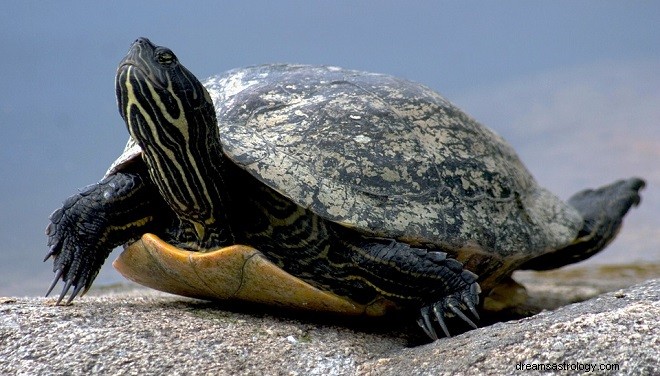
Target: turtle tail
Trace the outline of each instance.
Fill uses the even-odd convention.
[[[636,206],[641,200],[639,192],[646,184],[641,178],[631,178],[626,180],[621,180],[594,190],[589,189],[578,192],[568,200],[568,204],[577,209],[584,219],[583,226],[572,243],[565,247],[537,257],[528,261],[519,268],[521,269],[544,270],[552,269],[584,260],[594,255],[604,248],[614,239],[620,228],[624,217],[631,207]]]

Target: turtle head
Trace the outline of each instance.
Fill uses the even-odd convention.
[[[158,142],[159,136],[167,135],[177,140],[181,137],[187,138],[192,133],[208,128],[215,128],[216,120],[212,101],[207,91],[195,76],[179,62],[175,54],[168,48],[155,45],[146,38],[138,38],[132,45],[126,57],[120,62],[116,77],[116,89],[119,112],[126,122],[129,132],[143,148],[153,142]],[[213,123],[213,127],[207,125]]]
[[[213,216],[221,207],[217,181],[221,178],[222,153],[220,145],[216,116],[212,101],[207,91],[195,76],[181,64],[170,49],[155,45],[146,38],[139,38],[134,42],[125,58],[120,62],[116,77],[117,104],[131,136],[142,148],[142,157],[153,181],[166,201],[178,216],[195,229],[193,238],[203,239],[207,237],[203,228],[211,226],[218,219]]]

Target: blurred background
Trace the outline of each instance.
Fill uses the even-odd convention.
[[[114,80],[116,66],[137,36],[146,36],[155,43],[172,48],[186,66],[201,79],[235,67],[274,62],[325,64],[395,75],[426,84],[510,141],[539,182],[565,199],[580,189],[603,185],[620,178],[636,175],[648,180],[641,207],[630,213],[618,238],[608,249],[586,262],[600,264],[660,261],[660,2],[578,1],[527,2],[421,1],[378,1],[315,1],[173,2],[151,1],[68,2],[6,1],[0,5],[0,276],[0,295],[43,295],[52,278],[52,261],[41,262],[47,250],[44,232],[49,214],[81,187],[98,181],[123,148],[128,135],[115,105]],[[96,286],[123,281],[108,261],[96,281]]]

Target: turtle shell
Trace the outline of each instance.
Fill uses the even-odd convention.
[[[283,65],[265,65],[234,70],[208,79],[204,83],[215,103],[223,148],[228,157],[259,180],[303,207],[311,210],[324,218],[373,235],[394,238],[414,244],[433,244],[452,252],[477,273],[489,273],[506,263],[529,258],[564,246],[574,239],[582,225],[582,218],[576,210],[537,184],[511,147],[496,133],[475,121],[434,91],[422,85],[394,77],[325,66]]]
[[[393,238],[415,245],[430,245],[451,253],[469,269],[486,278],[498,278],[509,273],[526,260],[565,246],[575,239],[584,221],[577,211],[537,184],[511,147],[497,134],[474,120],[434,91],[423,85],[386,75],[362,72],[327,66],[285,65],[264,65],[232,70],[203,82],[215,104],[221,141],[226,156],[257,179],[296,203],[326,219],[374,236]],[[130,139],[124,152],[106,173],[111,174],[122,168],[141,152],[137,144]],[[488,280],[481,280],[482,286],[488,286]]]

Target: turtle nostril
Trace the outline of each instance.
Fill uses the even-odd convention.
[[[148,38],[143,37],[139,37],[132,43],[135,44],[141,45],[146,44],[150,44],[150,42]]]

